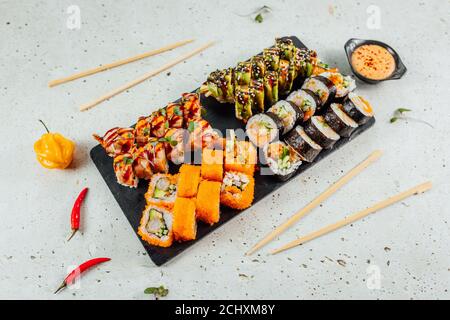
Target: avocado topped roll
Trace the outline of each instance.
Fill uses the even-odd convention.
[[[294,149],[290,146],[285,143],[280,141],[276,141],[269,144],[264,147],[263,151],[264,157],[266,164],[274,175],[280,180],[284,181],[290,178],[296,171],[302,162],[300,157]]]
[[[304,122],[308,120],[313,116],[317,109],[320,103],[319,99],[315,93],[310,90],[306,89],[301,89],[291,93],[286,100],[293,103],[295,105],[303,112],[303,119],[300,119]]]
[[[280,60],[280,64],[278,74],[278,88],[280,94],[286,94],[287,92],[289,76],[289,61],[285,60]]]
[[[293,148],[300,156],[302,160],[308,162],[312,162],[316,157],[322,150],[322,147],[315,142],[305,133],[304,129],[300,126],[296,126],[292,131],[290,131],[286,137],[285,142]]]
[[[235,90],[235,114],[236,118],[244,121],[245,122],[252,116],[253,98],[253,93],[252,89],[248,86],[237,86]]]
[[[267,71],[273,71],[277,72],[279,70],[280,54],[280,50],[277,48],[268,48],[263,50],[263,56]]]
[[[277,102],[278,100],[278,77],[277,72],[273,71],[267,71],[265,74],[264,79],[265,101],[266,105],[271,106]]]
[[[252,102],[255,113],[264,112],[265,109],[264,104],[264,88],[263,79],[253,79],[250,87],[253,96],[253,100]]]
[[[358,127],[358,124],[350,117],[345,113],[344,109],[342,104],[332,103],[325,113],[324,118],[327,124],[338,134],[343,137],[349,137],[354,130]]]
[[[304,78],[310,77],[313,73],[313,71],[318,63],[317,54],[315,51],[302,48],[296,48],[295,53],[295,62],[297,73],[298,76],[302,76]]]
[[[250,85],[251,81],[251,66],[252,66],[251,62],[247,61],[248,62],[240,62],[235,69],[235,85]]]
[[[251,58],[251,65],[252,63],[251,70],[251,75],[252,79],[263,79],[265,74],[266,68],[263,56],[259,55],[258,55]]]
[[[324,77],[320,76],[312,76],[314,77],[307,78],[302,86],[302,89],[308,89],[315,93],[319,98],[320,104],[317,111],[321,112],[320,111],[334,99],[336,92],[336,88],[333,83],[328,79]]]
[[[322,76],[330,80],[335,85],[336,89],[336,93],[335,98],[340,99],[344,98],[346,96],[356,88],[356,84],[354,79],[350,76],[346,76],[341,74],[342,73],[334,72],[325,72],[320,74],[320,76]]]
[[[373,117],[373,111],[372,107],[368,101],[362,97],[357,95],[353,93],[349,93],[346,99],[343,104],[344,109],[347,114],[355,121],[360,125],[366,123],[369,119]]]
[[[323,148],[327,149],[332,147],[341,137],[327,124],[322,116],[313,116],[305,125],[304,129],[307,135]]]
[[[149,204],[144,210],[140,221],[140,225],[138,229],[138,233],[142,239],[151,245],[163,247],[168,247],[172,245],[173,239],[172,226],[173,222],[173,218],[172,213],[168,210],[164,208]]]
[[[303,111],[299,109],[296,105],[289,101],[281,100],[271,107],[268,111],[278,116],[281,120],[283,124],[283,130],[282,134],[286,134],[288,132],[292,129],[299,118],[303,119]]]
[[[256,146],[261,148],[265,145],[277,139],[281,135],[283,128],[283,124],[280,118],[271,112],[268,112],[264,114],[257,114],[251,117],[248,121],[246,127],[246,133],[252,143]]]

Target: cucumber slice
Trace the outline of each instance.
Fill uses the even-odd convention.
[[[158,189],[160,188],[155,188],[153,195],[153,198],[160,199],[161,199],[165,198],[166,194],[166,191],[164,190]]]

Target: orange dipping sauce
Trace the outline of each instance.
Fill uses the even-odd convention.
[[[394,71],[396,67],[395,59],[389,51],[380,45],[368,44],[357,47],[351,56],[351,63],[355,71],[367,78],[375,80],[382,80],[388,78]]]

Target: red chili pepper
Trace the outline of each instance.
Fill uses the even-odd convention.
[[[88,190],[88,188],[84,188],[79,195],[74,203],[71,215],[71,228],[73,232],[67,241],[71,241],[70,240],[75,234],[79,229],[80,223],[80,211],[81,205],[85,197]]]
[[[57,293],[68,285],[73,283],[75,279],[85,271],[90,268],[101,263],[106,262],[112,260],[109,258],[95,258],[85,262],[80,265],[66,276],[66,277],[60,286],[54,293],[55,294]]]

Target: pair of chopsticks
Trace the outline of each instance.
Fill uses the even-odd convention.
[[[354,222],[413,195],[425,192],[431,189],[432,183],[428,181],[382,201],[366,209],[351,215],[335,223],[329,225],[307,235],[299,238],[277,249],[271,251],[271,254],[275,254],[302,244],[329,233]],[[245,254],[250,255],[268,243],[287,229],[300,219],[327,199],[344,185],[361,172],[371,164],[381,157],[382,153],[379,149],[372,153],[362,162],[352,169],[306,206],[299,211],[265,237]]]
[[[127,83],[119,87],[90,102],[80,106],[80,111],[85,111],[95,106],[104,101],[109,99],[122,92],[170,68],[177,64],[182,62],[197,54],[198,54],[214,44],[214,42],[210,42],[189,52],[171,61],[156,69],[144,74],[138,78]],[[192,39],[188,39],[165,46],[139,55],[114,62],[88,70],[63,78],[55,80],[49,82],[49,87],[53,87],[71,81],[117,67],[126,64],[165,52],[195,41]]]

